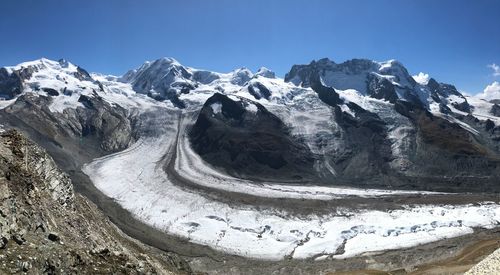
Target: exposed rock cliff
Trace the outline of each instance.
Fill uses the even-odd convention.
[[[189,266],[175,255],[158,251],[144,245],[126,236],[118,229],[87,199],[74,193],[71,181],[55,164],[51,157],[40,147],[25,138],[17,130],[0,133],[0,272],[9,274],[23,272],[38,274],[42,273],[55,274],[83,273],[88,274],[143,274],[185,274],[190,273]]]

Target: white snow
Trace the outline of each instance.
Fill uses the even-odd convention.
[[[422,85],[427,85],[430,79],[430,78],[429,74],[428,74],[421,72],[419,74],[415,75],[412,76],[416,82]]]
[[[44,88],[48,88],[56,90],[61,95],[52,97],[52,103],[48,107],[53,112],[62,112],[67,108],[75,108],[83,105],[78,102],[79,94],[91,95],[93,90],[98,91],[100,86],[90,81],[81,81],[73,75],[77,72],[77,66],[74,65],[66,61],[57,62],[44,58],[41,59],[22,63],[11,68],[11,70],[18,70],[24,68],[30,67],[35,70],[31,77],[24,82],[24,92],[32,92],[37,94],[41,93],[46,94],[43,90]]]
[[[258,107],[254,104],[250,104],[252,103],[249,104],[245,106],[246,110],[252,113],[256,113],[258,111]]]
[[[52,97],[52,102],[48,107],[51,112],[57,112],[62,113],[66,108],[70,108],[75,109],[78,107],[82,107],[83,108],[85,107],[82,103],[77,101],[81,95],[77,93],[73,93],[69,96],[60,96]]]
[[[127,109],[139,109],[143,111],[146,111],[159,106],[169,105],[170,103],[166,103],[160,102],[146,95],[137,93],[134,91],[130,83],[125,83],[117,81],[117,77],[111,76],[107,76],[92,74],[92,77],[102,83],[105,91],[98,94],[108,102],[112,104],[118,105]]]
[[[255,73],[254,77],[259,76],[261,76],[267,78],[274,78],[276,77],[274,72],[265,67],[260,67],[256,73]]]
[[[486,100],[476,96],[468,96],[466,98],[468,102],[471,106],[473,106],[472,110],[472,114],[477,118],[484,121],[488,119],[494,122],[496,126],[497,125],[500,125],[500,117],[495,116],[490,112],[494,104]]]
[[[0,109],[3,109],[9,106],[14,103],[17,99],[15,98],[8,100],[6,100],[2,98],[0,98]]]
[[[500,218],[500,207],[496,204],[450,206],[442,205],[407,206],[401,209],[389,211],[359,210],[333,210],[330,214],[321,216],[312,214],[298,216],[276,209],[258,209],[252,206],[226,204],[206,197],[173,184],[163,170],[163,160],[171,158],[176,132],[176,115],[163,109],[156,114],[172,114],[157,117],[149,127],[163,131],[158,137],[144,137],[131,147],[125,151],[97,159],[84,167],[84,171],[104,194],[114,199],[138,219],[162,231],[187,238],[192,242],[210,246],[215,249],[242,256],[266,259],[282,259],[287,256],[298,258],[318,257],[327,254],[337,258],[350,257],[371,251],[376,251],[406,247],[450,237],[471,233],[474,227],[491,228],[498,225]],[[269,186],[263,185],[259,190],[260,195],[268,195],[273,192],[297,192],[290,188],[277,187],[278,191]],[[325,196],[325,190],[332,190],[326,188],[310,188],[305,198]],[[190,168],[198,167],[199,163],[189,163],[183,164],[181,159],[175,166],[184,173],[191,173]],[[247,187],[245,182],[233,183],[234,190],[257,188],[260,186]],[[345,253],[338,252],[344,242]],[[176,153],[183,150],[180,145]],[[206,176],[203,181],[211,181]],[[223,183],[231,184],[232,180]],[[371,190],[367,194],[373,195]]]
[[[212,108],[214,114],[217,114],[221,112],[222,108],[222,104],[217,102],[218,103],[214,103],[209,106]]]

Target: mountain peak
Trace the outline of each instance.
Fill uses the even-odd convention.
[[[71,63],[64,59],[60,59],[57,61],[52,60],[44,57],[38,59],[17,64],[17,65],[5,68],[12,70],[19,70],[25,68],[32,68],[36,70],[47,69],[59,70],[63,70],[76,71],[77,67],[77,66]]]
[[[164,64],[181,65],[177,60],[171,57],[164,57],[160,58],[152,62],[154,63],[156,62]]]
[[[258,70],[255,74],[255,76],[260,76],[268,78],[274,78],[276,77],[274,72],[265,67],[262,67],[258,69]]]
[[[326,57],[324,58],[318,59],[317,61],[315,60],[311,61],[310,64],[317,64],[315,63],[322,64],[336,64],[335,62]]]
[[[253,73],[247,68],[243,67],[233,71],[232,74],[231,83],[232,83],[236,85],[243,85],[250,80],[253,76]]]

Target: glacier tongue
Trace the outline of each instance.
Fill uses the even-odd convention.
[[[143,135],[138,142],[124,151],[97,159],[85,166],[83,170],[103,193],[114,199],[137,218],[158,229],[225,252],[247,257],[278,260],[288,257],[322,259],[326,257],[341,258],[350,257],[367,252],[408,247],[441,239],[471,233],[475,227],[492,228],[500,222],[500,205],[494,204],[446,206],[430,205],[409,205],[397,210],[385,211],[338,209],[327,215],[295,215],[279,209],[261,209],[257,206],[230,204],[207,198],[203,195],[180,186],[163,171],[170,161],[175,161],[175,167],[180,173],[197,184],[256,195],[326,200],[334,199],[345,194],[357,196],[371,196],[398,195],[398,192],[350,189],[284,186],[278,185],[254,184],[228,177],[207,167],[190,149],[184,140],[183,132],[190,116],[170,108],[160,108],[153,111],[143,112]]]

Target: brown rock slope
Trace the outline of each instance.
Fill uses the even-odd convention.
[[[15,131],[0,132],[0,274],[8,274],[26,272],[30,274],[165,274],[186,274],[191,273],[188,265],[174,254],[162,252],[142,244],[126,236],[105,217],[92,202],[73,192],[73,187],[68,176],[59,170],[50,156],[42,149]]]

